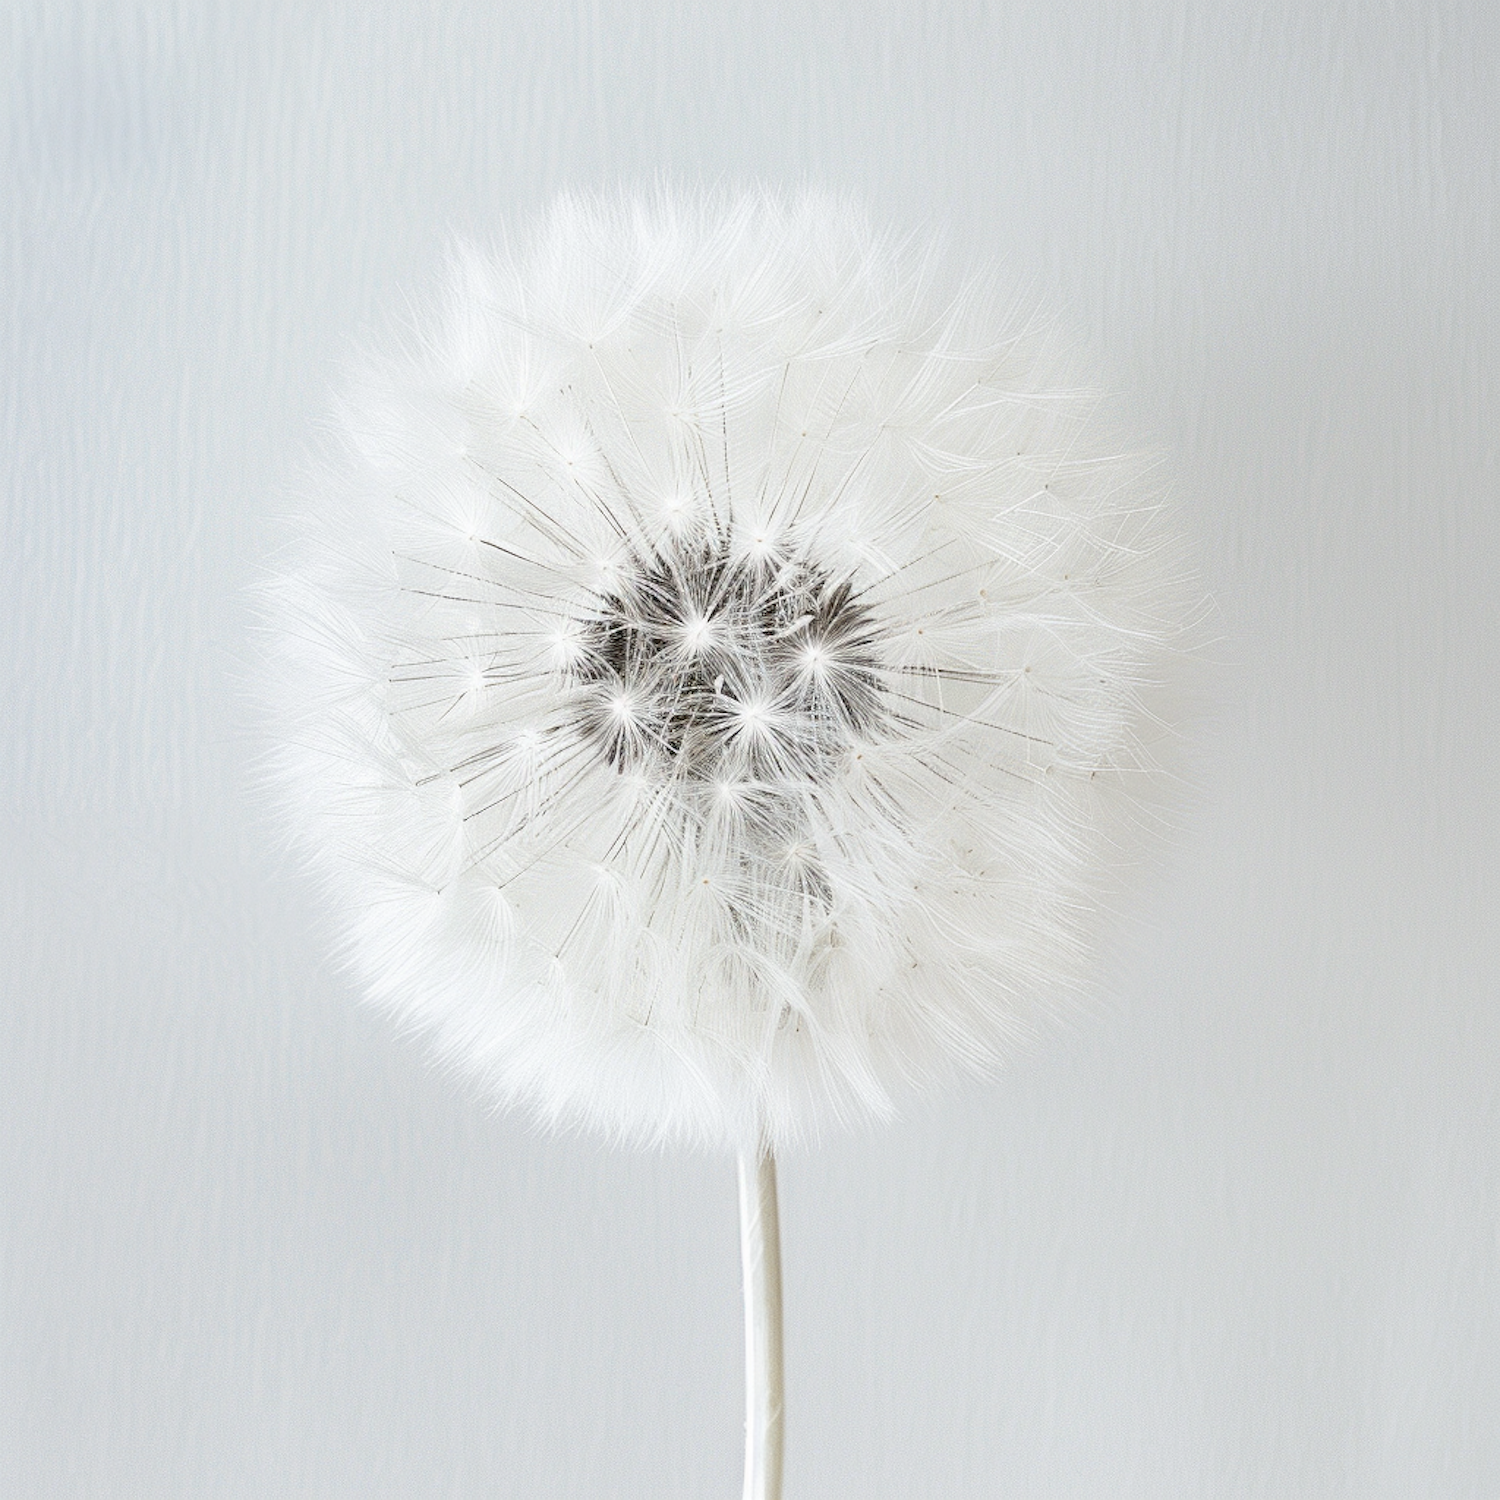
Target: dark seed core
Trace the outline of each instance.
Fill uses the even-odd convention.
[[[600,595],[583,625],[570,675],[578,686],[581,726],[615,768],[689,782],[739,783],[772,791],[824,780],[853,743],[877,732],[884,716],[876,623],[847,580],[837,580],[806,560],[783,555],[759,559],[734,558],[718,540],[702,540],[629,558],[614,589]]]

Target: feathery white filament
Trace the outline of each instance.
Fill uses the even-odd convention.
[[[931,294],[931,262],[881,245],[850,209],[817,196],[680,199],[563,200],[514,259],[466,254],[426,346],[369,372],[340,413],[345,446],[309,494],[276,596],[283,787],[363,985],[504,1101],[634,1138],[783,1146],[825,1124],[889,1112],[893,1090],[956,1067],[990,1068],[1065,1000],[1085,973],[1102,883],[1120,870],[1151,784],[1155,707],[1193,603],[1148,465],[1121,455],[1036,328],[1007,322],[974,286],[945,302]]]

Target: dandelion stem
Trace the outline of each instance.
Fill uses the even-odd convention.
[[[767,1148],[755,1153],[741,1152],[739,1159],[739,1188],[745,1317],[746,1431],[743,1500],[781,1500],[783,1464],[783,1381],[780,1246],[775,1159]]]

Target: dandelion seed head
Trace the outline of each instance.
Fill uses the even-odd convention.
[[[432,1036],[439,1054],[501,1103],[635,1140],[787,1144],[890,1111],[902,1092],[956,1071],[990,1071],[1070,1004],[1087,978],[1106,894],[1160,822],[1159,750],[1198,604],[1152,463],[1131,457],[1039,322],[1018,320],[973,285],[939,298],[930,257],[891,248],[849,207],[817,196],[675,197],[562,200],[510,261],[466,251],[421,359],[380,363],[344,399],[345,445],[308,496],[272,600],[279,785],[302,848],[324,883],[348,961],[371,999]]]

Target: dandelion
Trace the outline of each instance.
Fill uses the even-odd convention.
[[[835,1126],[890,1114],[900,1094],[958,1070],[989,1071],[1068,1003],[1086,977],[1103,897],[1151,816],[1158,698],[1191,620],[1191,596],[1150,463],[1123,453],[1040,324],[1016,319],[979,282],[939,297],[934,256],[881,241],[848,206],[819,197],[681,198],[563,200],[515,255],[461,254],[442,313],[414,350],[370,368],[339,411],[340,450],[309,489],[275,596],[280,782],[362,988],[501,1103],[628,1140],[731,1146],[762,1166],[743,1180],[748,1226],[764,1206],[771,1152]]]

